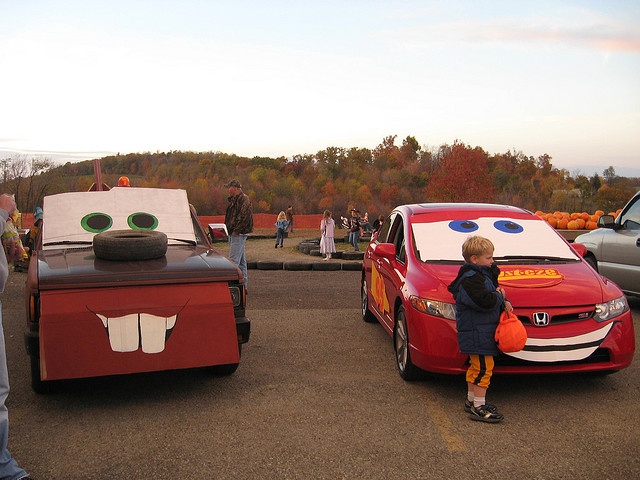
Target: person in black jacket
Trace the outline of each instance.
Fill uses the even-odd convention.
[[[493,371],[494,357],[499,351],[494,338],[502,307],[511,312],[512,306],[506,299],[504,289],[498,285],[499,268],[493,262],[494,244],[489,240],[480,236],[471,236],[466,239],[462,246],[462,254],[465,261],[456,278],[448,287],[456,301],[456,322],[460,352],[470,355],[470,364],[466,374],[467,386],[467,399],[464,407],[471,419],[492,423],[500,422],[504,419],[495,406],[486,403],[486,394]]]

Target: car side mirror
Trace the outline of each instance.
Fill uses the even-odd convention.
[[[219,241],[224,241],[228,239],[228,232],[225,223],[220,224],[216,224],[212,223],[213,224],[208,224],[208,228],[209,238],[212,243]]]
[[[572,243],[571,245],[574,250],[579,256],[583,257],[587,254],[587,249],[585,245],[578,243]]]
[[[390,260],[394,260],[396,257],[396,248],[394,244],[390,243],[377,243],[374,247],[374,254],[377,256],[389,259]]]
[[[609,228],[614,228],[615,222],[615,218],[611,215],[603,215],[598,218],[598,219],[597,223],[598,227]]]

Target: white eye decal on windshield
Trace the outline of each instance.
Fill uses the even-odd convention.
[[[449,228],[457,232],[466,233],[470,233],[475,231],[479,228],[478,224],[472,221],[468,220],[458,220],[449,222]]]
[[[496,229],[502,232],[515,234],[520,233],[524,230],[522,226],[512,221],[508,220],[501,220],[497,221],[493,224]]]

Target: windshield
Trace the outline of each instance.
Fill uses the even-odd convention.
[[[70,192],[44,197],[43,249],[56,248],[61,245],[76,246],[91,245],[94,235],[109,230],[155,230],[167,234],[169,244],[195,243],[196,239],[186,192],[185,190],[123,187],[118,187],[107,191],[87,192]]]
[[[562,238],[543,220],[530,219],[532,220],[492,217],[475,218],[424,223],[411,223],[418,257],[424,262],[463,262],[461,247],[466,238],[472,235],[479,235],[490,239],[496,248],[492,256],[497,263],[515,262],[537,264],[545,262],[572,262],[581,260],[578,256]]]

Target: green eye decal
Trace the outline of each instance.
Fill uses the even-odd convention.
[[[130,228],[136,230],[155,230],[158,225],[158,219],[153,215],[143,212],[132,213],[127,219],[127,222]]]
[[[89,232],[94,233],[100,233],[107,230],[111,227],[113,223],[112,218],[108,215],[100,212],[96,212],[85,215],[81,220],[81,225],[83,229]]]

